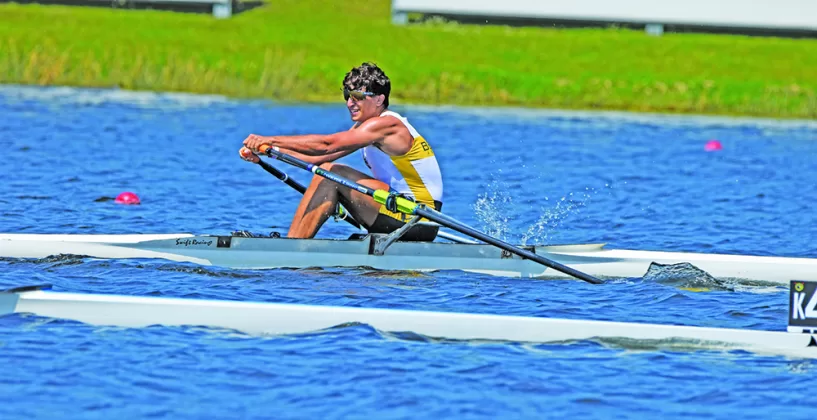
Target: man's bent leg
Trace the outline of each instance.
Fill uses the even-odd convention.
[[[338,202],[337,195],[337,190],[331,181],[315,175],[313,178],[297,208],[295,213],[287,236],[290,238],[312,238],[323,224],[334,211]]]
[[[370,226],[374,223],[381,205],[368,196],[315,174],[295,213],[287,236],[291,238],[312,238],[329,217],[333,214],[339,202],[343,204],[347,211],[357,220],[365,226]],[[388,189],[388,185],[346,165],[328,163],[320,166],[323,168],[353,181],[374,189]]]

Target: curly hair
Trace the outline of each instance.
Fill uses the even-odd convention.
[[[343,87],[352,90],[357,90],[364,89],[369,92],[372,92],[378,95],[382,94],[385,98],[384,105],[387,109],[389,105],[389,96],[391,87],[390,80],[383,71],[375,64],[368,62],[364,62],[359,66],[352,68],[345,76],[343,82]]]

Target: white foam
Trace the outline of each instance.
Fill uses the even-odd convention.
[[[23,100],[34,100],[63,105],[100,105],[105,103],[126,104],[132,106],[150,108],[160,107],[165,108],[187,108],[206,107],[218,103],[226,103],[230,99],[219,95],[206,95],[183,93],[151,92],[145,91],[132,91],[115,88],[106,89],[98,88],[48,87],[17,85],[0,85],[0,97],[4,97],[6,101]]]

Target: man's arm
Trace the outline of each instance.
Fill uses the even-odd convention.
[[[284,148],[279,148],[279,151],[311,164],[319,165],[328,162],[332,162],[336,160],[353,152],[355,150],[351,150],[321,155],[309,155],[303,154],[293,150]]]
[[[266,136],[250,135],[244,142],[245,146],[255,151],[263,144],[273,147],[285,149],[309,156],[334,156],[332,160],[346,155],[356,150],[376,143],[397,132],[402,125],[395,117],[378,117],[365,122],[357,129],[326,135],[317,134],[292,136]],[[410,142],[404,147],[399,147],[403,154],[410,149]]]
[[[279,151],[309,163],[319,165],[324,163],[333,161],[343,156],[343,154],[338,153],[321,156],[312,156],[306,155],[287,149],[279,149]],[[242,147],[239,151],[239,155],[243,159],[253,163],[259,163],[260,159],[250,148]]]

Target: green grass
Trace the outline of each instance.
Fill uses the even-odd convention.
[[[656,38],[639,31],[616,29],[553,29],[463,25],[442,22],[400,26],[390,24],[390,0],[364,0],[353,2],[310,0],[278,0],[223,21],[208,16],[165,12],[76,7],[0,4],[0,83],[102,87],[118,86],[124,89],[198,92],[289,101],[339,101],[341,80],[346,71],[365,60],[379,63],[393,81],[392,103],[495,105],[766,116],[788,118],[817,118],[817,40],[672,33]]]

